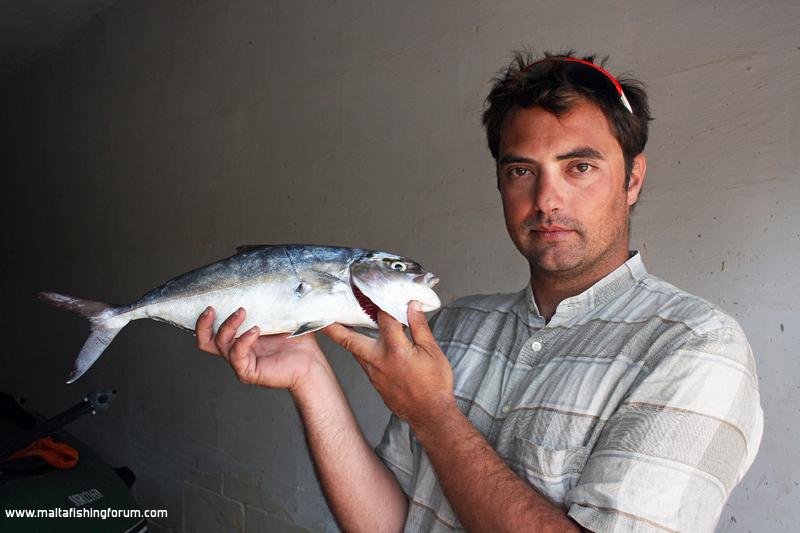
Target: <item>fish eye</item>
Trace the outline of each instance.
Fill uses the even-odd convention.
[[[404,263],[397,261],[395,261],[390,264],[390,268],[397,271],[402,272],[406,271],[407,267]]]

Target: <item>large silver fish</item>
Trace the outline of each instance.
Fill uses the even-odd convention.
[[[39,292],[37,296],[53,305],[74,311],[89,319],[92,331],[80,352],[67,383],[73,383],[95,362],[117,334],[131,320],[151,318],[193,331],[198,316],[209,304],[216,309],[214,331],[218,329],[224,319],[240,307],[247,309],[246,319],[236,334],[258,325],[263,335],[290,332],[295,336],[315,331],[335,322],[349,326],[377,328],[377,308],[381,309],[407,326],[407,305],[412,300],[420,301],[423,311],[436,310],[441,301],[431,288],[440,280],[415,262],[391,253],[363,249],[306,245],[256,245],[239,247],[235,255],[181,275],[150,291],[133,304],[117,306],[51,292]]]

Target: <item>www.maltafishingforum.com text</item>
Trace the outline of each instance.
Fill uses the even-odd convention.
[[[136,509],[119,509],[105,508],[101,509],[93,508],[72,508],[32,509],[5,509],[5,518],[99,518],[104,520],[111,518],[167,518],[167,509],[148,509],[144,510]]]

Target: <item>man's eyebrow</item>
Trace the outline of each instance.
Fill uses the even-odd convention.
[[[499,165],[501,166],[509,164],[519,163],[532,164],[537,164],[536,160],[512,154],[506,154],[501,157],[499,161]]]
[[[581,158],[605,160],[604,155],[599,151],[588,146],[579,147],[562,154],[557,155],[555,159],[559,161],[577,158]],[[537,164],[537,160],[513,154],[505,154],[499,160],[498,165],[501,166],[518,163],[531,164]]]
[[[564,160],[578,158],[583,158],[603,160],[605,159],[602,153],[597,150],[587,146],[583,147],[577,148],[566,153],[556,156],[556,160]]]

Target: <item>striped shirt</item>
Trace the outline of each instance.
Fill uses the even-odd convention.
[[[514,472],[585,528],[597,532],[712,532],[728,495],[753,462],[764,426],[751,347],[736,321],[705,300],[689,294],[647,273],[637,252],[628,261],[584,292],[561,302],[548,324],[539,314],[529,286],[516,294],[464,297],[443,309],[431,320],[434,335],[453,367],[457,405]],[[405,531],[450,531],[463,529],[441,490],[429,460],[406,423],[392,416],[376,452],[394,473],[410,501]]]

